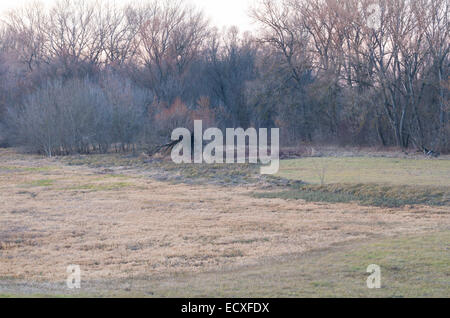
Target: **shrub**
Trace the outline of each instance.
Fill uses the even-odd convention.
[[[145,101],[147,97],[143,92],[132,89],[129,84],[121,84],[112,81],[103,87],[86,78],[85,79],[57,80],[46,84],[38,89],[26,99],[23,105],[9,108],[7,112],[7,120],[10,137],[17,145],[21,145],[30,151],[44,154],[48,156],[78,153],[86,154],[93,151],[106,152],[112,144],[120,143],[125,150],[125,145],[129,145],[137,141],[143,130],[146,123],[145,118]]]

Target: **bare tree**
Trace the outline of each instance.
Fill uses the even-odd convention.
[[[9,37],[10,42],[8,46],[10,50],[12,50],[20,62],[27,66],[29,71],[33,71],[34,67],[38,67],[43,63],[49,63],[46,48],[47,39],[45,35],[48,21],[48,17],[41,3],[36,2],[26,7],[9,11],[4,19],[4,22],[6,26],[5,35]]]
[[[105,55],[105,63],[112,65],[121,65],[128,61],[132,60],[136,56],[140,43],[138,37],[139,29],[142,22],[139,18],[132,6],[128,5],[121,8],[117,7],[115,3],[111,4],[108,2],[103,5],[102,8],[99,22],[101,25],[100,29],[104,34],[103,50]]]
[[[140,56],[147,69],[150,77],[150,84],[157,90],[156,94],[159,100],[167,100],[170,104],[178,96],[182,95],[181,88],[174,94],[169,92],[173,85],[172,81],[179,81],[183,79],[192,61],[199,53],[199,52],[208,32],[208,23],[205,19],[202,12],[197,10],[190,6],[184,5],[182,1],[174,1],[166,0],[164,1],[153,1],[146,5],[138,9],[137,13],[140,17],[141,23],[139,31],[139,35],[141,43],[140,48]]]
[[[78,151],[106,151],[112,143],[124,151],[155,133],[151,121],[162,127],[171,127],[171,122],[185,122],[193,114],[206,117],[214,115],[214,122],[221,125],[281,127],[283,139],[292,144],[300,142],[317,142],[408,147],[414,146],[427,153],[448,150],[450,146],[449,103],[449,53],[448,0],[284,0],[278,1],[262,0],[250,12],[260,29],[254,33],[240,33],[236,27],[221,30],[213,29],[201,11],[181,0],[153,0],[140,4],[130,3],[122,6],[103,0],[59,0],[48,7],[35,3],[9,12],[0,19],[0,115],[4,115],[6,107],[13,116],[0,117],[12,140],[26,140],[30,144],[45,144],[40,151],[54,154]],[[44,131],[38,128],[56,120],[58,129]],[[72,100],[61,97],[57,89],[77,97]],[[33,139],[33,130],[39,131],[35,136],[45,136],[39,142]],[[82,107],[83,102],[90,103],[94,113]],[[17,123],[30,126],[22,133]]]

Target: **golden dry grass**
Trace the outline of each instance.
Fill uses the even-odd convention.
[[[18,155],[13,152],[0,150],[0,277],[31,281],[64,282],[67,276],[66,267],[71,264],[81,265],[83,280],[118,279],[178,273],[196,273],[258,264],[267,259],[279,259],[317,249],[328,248],[338,243],[404,234],[421,233],[450,229],[450,212],[448,207],[412,207],[385,209],[346,204],[307,203],[300,200],[260,199],[249,196],[257,189],[250,187],[227,187],[173,184],[146,179],[135,171],[109,171],[81,166],[66,166],[55,160]]]

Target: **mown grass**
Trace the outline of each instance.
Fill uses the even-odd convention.
[[[387,207],[398,207],[406,205],[419,205],[442,206],[450,205],[450,160],[423,160],[392,158],[381,158],[359,157],[357,158],[308,158],[282,161],[278,177],[290,180],[302,180],[309,184],[297,186],[290,186],[283,191],[277,191],[269,193],[255,193],[254,197],[267,198],[300,199],[315,202],[344,203],[351,202],[357,202],[364,205]]]
[[[317,202],[340,203],[357,202],[363,205],[386,207],[399,207],[407,205],[418,205],[441,206],[450,205],[450,189],[447,187],[406,186],[367,184],[332,184],[330,185],[303,185],[297,188],[291,188],[284,191],[264,192],[254,193],[253,196],[259,198],[279,198],[291,200],[304,200],[310,202]]]
[[[353,157],[349,158],[343,157],[338,158],[307,158],[281,161],[280,170],[277,176],[289,179],[300,180],[312,184],[321,184],[321,179],[323,175],[325,184],[366,184],[371,183],[397,185],[436,186],[445,186],[450,187],[450,160],[424,160],[392,158]]]

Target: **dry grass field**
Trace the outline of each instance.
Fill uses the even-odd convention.
[[[312,202],[296,199],[254,197],[254,193],[272,191],[259,183],[244,183],[233,185],[187,182],[189,178],[176,182],[179,178],[164,180],[155,177],[155,171],[138,163],[144,159],[136,158],[132,162],[111,164],[115,159],[114,155],[57,159],[18,154],[13,149],[0,151],[0,295],[5,296],[321,296],[450,296],[449,246],[450,210],[448,205],[425,206],[411,205],[390,208],[360,205],[354,202],[338,203]],[[365,287],[366,266],[379,263],[387,280],[382,290],[372,292]],[[71,264],[80,265],[82,272],[82,289],[74,291],[65,288],[66,267]],[[448,162],[436,164],[443,171],[435,173],[442,184],[448,186]],[[284,175],[293,167],[291,162],[280,171]]]

